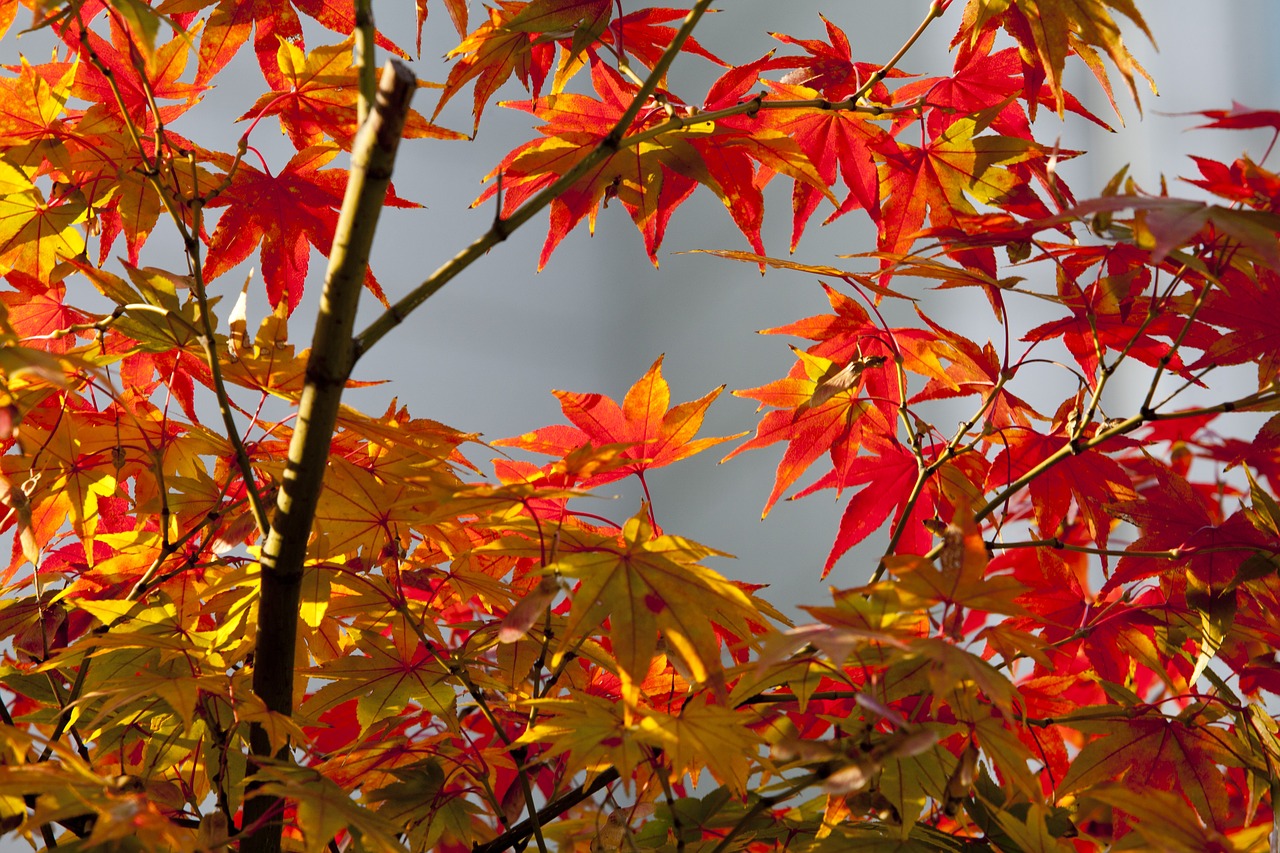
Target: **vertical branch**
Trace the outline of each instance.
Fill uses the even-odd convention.
[[[272,713],[292,714],[295,652],[301,582],[310,534],[327,463],[342,391],[353,366],[352,330],[374,233],[390,179],[393,162],[416,82],[410,69],[392,59],[382,73],[374,110],[358,132],[353,148],[351,171],[334,239],[289,453],[271,529],[261,555],[261,586],[252,689]],[[282,803],[275,797],[251,796],[246,801],[243,827],[261,825],[244,843],[242,853],[274,853],[280,849]],[[267,730],[255,724],[249,734],[254,757],[269,757],[274,753]],[[276,758],[287,759],[287,748],[282,748]]]
[[[369,114],[377,88],[375,42],[376,31],[372,9],[372,0],[355,0],[355,63],[358,69],[359,92],[357,105],[358,113],[358,128],[363,126]]]

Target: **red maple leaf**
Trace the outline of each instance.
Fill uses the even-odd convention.
[[[1153,710],[1143,715],[1127,714],[1111,719],[1086,722],[1083,710],[1069,727],[1099,736],[1084,745],[1056,789],[1063,794],[1087,789],[1109,780],[1123,778],[1123,784],[1134,791],[1153,790],[1179,792],[1191,802],[1206,822],[1218,826],[1229,817],[1230,808],[1222,766],[1240,766],[1239,749],[1235,736],[1220,728],[1204,725],[1193,719],[1171,718]]]
[[[885,71],[881,66],[853,61],[851,44],[844,31],[820,14],[830,40],[800,39],[774,32],[773,37],[781,42],[799,47],[808,53],[808,57],[784,57],[773,60],[769,67],[795,69],[782,80],[782,84],[802,86],[821,91],[830,100],[842,100],[854,94],[877,73],[889,78],[901,78],[909,75],[895,68]],[[870,100],[884,102],[889,101],[887,89],[878,83],[867,96]]]
[[[601,204],[617,198],[643,233],[647,252],[654,263],[672,213],[701,184],[715,192],[753,247],[762,255],[763,195],[756,165],[824,189],[826,185],[796,143],[783,133],[727,120],[711,126],[693,123],[657,133],[640,145],[624,147],[601,160],[550,205],[550,229],[538,263],[541,269],[561,240],[586,217],[593,228]],[[591,71],[597,98],[567,92],[537,101],[503,104],[535,114],[548,122],[538,129],[545,139],[530,141],[511,152],[488,177],[502,176],[505,216],[574,167],[605,140],[628,109],[638,88],[602,61],[593,61]],[[688,116],[693,112],[672,96],[662,92],[662,100],[641,111],[627,135],[652,130],[667,122],[669,109]],[[755,78],[735,68],[710,88],[708,109],[733,101]],[[472,205],[478,205],[498,191],[496,181]]]
[[[1239,158],[1229,166],[1223,163],[1205,158],[1192,156],[1202,175],[1202,179],[1184,179],[1217,195],[1259,210],[1280,211],[1280,176],[1256,164],[1247,156]]]
[[[1044,537],[1054,537],[1074,503],[1086,525],[1089,539],[1105,549],[1113,520],[1108,509],[1112,504],[1136,497],[1130,476],[1118,462],[1096,448],[1064,456],[1042,471],[1030,482],[1029,489],[1038,528]],[[1097,429],[1097,424],[1089,424],[1075,437],[1069,429],[1069,422],[1077,406],[1076,399],[1068,399],[1059,409],[1049,433],[1040,433],[1031,428],[1011,427],[1002,433],[1006,448],[992,462],[986,479],[986,490],[998,489],[1017,480],[1072,443],[1073,438],[1089,438]],[[1110,439],[1109,448],[1121,447],[1130,440],[1119,437]]]
[[[474,132],[478,127],[482,113],[492,96],[514,74],[535,98],[539,96],[555,55],[554,42],[540,38],[543,31],[538,27],[590,26],[587,21],[603,23],[610,11],[609,0],[585,0],[586,8],[580,3],[569,4],[575,8],[557,10],[554,3],[541,0],[529,3],[500,0],[496,6],[487,8],[489,18],[468,35],[447,56],[458,59],[448,76],[432,117],[437,118],[444,106],[471,81],[475,81],[473,96]]]
[[[600,41],[635,57],[648,68],[652,68],[671,43],[677,31],[675,27],[663,26],[666,22],[681,20],[689,13],[684,9],[658,8],[642,8],[614,19],[600,35]],[[723,66],[727,64],[702,46],[697,40],[691,37],[682,46],[683,51],[701,56],[710,61]]]
[[[830,221],[852,210],[865,209],[874,221],[880,218],[879,174],[873,153],[888,154],[896,147],[887,131],[870,121],[865,115],[848,111],[805,109],[770,109],[761,114],[762,124],[792,137],[812,162],[826,185],[834,187],[838,173],[850,193],[826,221]],[[805,182],[796,181],[793,188],[793,221],[791,248],[795,249],[808,221],[825,196],[819,189]],[[806,86],[769,83],[773,99],[806,100],[818,97],[817,91]]]
[[[291,312],[301,299],[312,247],[328,257],[348,176],[344,169],[320,170],[340,151],[335,143],[307,147],[296,154],[278,176],[240,162],[226,191],[210,202],[209,208],[226,207],[210,239],[205,274],[210,281],[246,259],[260,243],[261,270],[272,306],[286,300]],[[386,299],[371,272],[366,272],[365,285],[385,305]],[[397,207],[419,206],[398,197],[389,187],[386,204]],[[232,159],[224,154],[210,154],[210,159],[227,169]]]
[[[899,538],[896,554],[923,554],[930,549],[931,535],[922,522],[937,515],[937,505],[932,489],[927,489],[911,508],[907,505],[920,471],[920,462],[910,450],[893,441],[875,449],[871,454],[856,456],[797,494],[798,499],[821,489],[865,486],[850,498],[841,517],[839,530],[823,569],[823,578],[829,573],[841,556],[883,525],[892,512],[894,526],[905,523],[904,534]],[[903,515],[909,508],[912,516],[904,522]]]
[[[177,9],[189,14],[211,6],[216,6],[209,16],[200,40],[198,68],[195,79],[196,85],[205,85],[227,65],[248,39],[250,31],[254,30],[254,49],[265,79],[276,88],[282,81],[274,58],[281,39],[303,49],[304,36],[298,10],[328,29],[348,36],[355,30],[354,4],[337,0],[166,0],[156,9],[161,15]],[[379,46],[407,59],[406,53],[379,33],[375,39]]]
[[[1029,140],[1006,136],[980,135],[1000,112],[993,108],[976,116],[959,118],[920,148],[899,143],[896,151],[886,155],[880,171],[883,197],[879,239],[879,251],[897,255],[909,249],[927,217],[934,227],[956,226],[956,215],[977,213],[970,199],[997,207],[1024,189],[1024,179],[1007,167],[1042,156],[1039,146]]]
[[[59,34],[73,51],[92,49],[96,62],[82,61],[77,64],[73,95],[119,115],[121,101],[127,118],[142,136],[148,135],[159,121],[168,125],[198,101],[199,96],[207,87],[207,81],[182,82],[192,41],[183,36],[176,36],[144,58],[135,44],[129,31],[118,25],[116,16],[111,16],[111,43],[89,31],[87,46],[80,44],[81,32],[78,27],[66,27]],[[179,100],[179,104],[159,103],[158,116],[151,109],[153,103]],[[98,67],[99,63],[111,76],[110,81]]]
[[[1113,575],[1103,587],[1103,593],[1141,578],[1187,571],[1203,588],[1220,592],[1238,580],[1241,565],[1258,551],[1267,552],[1273,547],[1262,533],[1239,511],[1224,520],[1216,506],[1193,488],[1184,478],[1168,471],[1158,473],[1155,484],[1142,490],[1139,497],[1110,504],[1108,510],[1138,528],[1142,535],[1127,549],[1141,554],[1121,557]],[[1158,557],[1148,556],[1152,552],[1168,552]]]
[[[1280,276],[1274,269],[1256,267],[1256,275],[1249,275],[1235,269],[1224,272],[1217,287],[1212,288],[1206,296],[1196,319],[1226,331],[1211,338],[1201,358],[1191,365],[1192,370],[1214,365],[1257,364],[1259,387],[1267,387],[1280,372],[1280,352],[1275,345],[1280,331]]]
[[[282,87],[263,94],[238,121],[272,115],[279,116],[282,127],[298,150],[323,142],[327,136],[349,151],[357,129],[359,87],[357,69],[352,65],[354,40],[349,38],[337,44],[319,47],[307,53],[287,42],[281,42],[276,59],[285,83]],[[402,137],[409,138],[463,139],[462,135],[431,123],[415,110],[409,110]]]
[[[994,428],[1001,429],[1008,426],[1029,426],[1032,418],[1042,418],[1027,402],[1009,392],[1004,380],[1006,367],[995,348],[990,342],[980,347],[973,341],[936,324],[921,312],[921,316],[937,336],[933,344],[936,353],[951,362],[946,366],[946,379],[931,378],[924,388],[910,399],[912,403],[928,400],[943,399],[979,394],[984,400],[990,395],[995,396],[985,410],[983,420]]]
[[[1065,255],[1057,256],[1063,265],[1058,278],[1058,300],[1073,313],[1069,317],[1038,326],[1025,334],[1021,340],[1038,342],[1060,337],[1082,369],[1090,387],[1095,387],[1099,377],[1100,360],[1108,350],[1124,354],[1152,367],[1164,364],[1171,370],[1187,376],[1182,360],[1169,344],[1155,339],[1161,337],[1177,340],[1188,322],[1184,317],[1141,294],[1150,283],[1150,271],[1145,267],[1146,253],[1136,250],[1128,251],[1118,250],[1107,255],[1107,275],[1101,275],[1081,291],[1075,271],[1083,271]]]
[[[1208,110],[1195,112],[1190,114],[1203,116],[1212,120],[1198,127],[1221,129],[1252,129],[1269,127],[1280,133],[1280,111],[1253,109],[1233,100],[1230,110]]]
[[[64,169],[68,166],[68,154],[62,143],[71,133],[71,124],[67,122],[64,112],[77,68],[65,63],[56,63],[53,68],[30,66],[24,56],[18,75],[13,78],[0,78],[0,144],[4,147],[6,160],[13,164],[38,167],[44,159],[57,168]]]
[[[1032,135],[1028,115],[1020,102],[1029,96],[1024,89],[1023,66],[1018,49],[1011,47],[991,54],[996,34],[995,29],[981,32],[975,42],[963,42],[959,45],[952,76],[916,79],[896,89],[893,94],[894,103],[906,106],[922,98],[927,109],[926,124],[931,135],[936,135],[959,117],[975,114],[993,107],[1000,107],[991,124],[993,130],[1003,135],[1029,139]],[[1086,109],[1069,93],[1064,93],[1066,108],[1107,129],[1107,125]],[[1039,91],[1039,102],[1055,106],[1051,89],[1043,86]],[[895,122],[895,131],[912,120],[911,113],[900,115]]]

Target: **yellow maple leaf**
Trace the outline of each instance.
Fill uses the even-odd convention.
[[[639,695],[638,682],[644,678],[657,651],[659,631],[666,642],[667,651],[683,664],[692,682],[722,685],[723,669],[716,624],[742,639],[752,638],[770,617],[781,619],[776,613],[761,611],[765,605],[716,572],[697,563],[707,556],[729,556],[676,535],[656,535],[644,508],[626,523],[618,546],[568,554],[549,566],[564,576],[580,580],[556,658],[609,619],[608,633],[626,697],[631,705]]]

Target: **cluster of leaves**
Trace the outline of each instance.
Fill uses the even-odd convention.
[[[817,463],[823,470],[795,495],[851,492],[823,574],[886,525],[890,540],[868,584],[839,589],[798,628],[756,593],[704,565],[721,552],[660,528],[649,500],[628,520],[594,515],[584,498],[614,482],[647,474],[732,438],[696,437],[718,391],[673,407],[659,358],[622,398],[557,391],[567,421],[497,443],[550,461],[501,456],[482,474],[476,437],[392,407],[380,415],[338,410],[298,582],[295,706],[280,707],[252,675],[275,650],[254,642],[266,613],[267,541],[290,513],[286,459],[318,376],[287,334],[315,250],[331,253],[348,173],[327,164],[357,144],[357,117],[370,106],[352,46],[400,48],[367,32],[367,4],[214,0],[32,0],[32,14],[64,45],[51,63],[10,66],[0,80],[0,436],[0,487],[14,551],[0,575],[0,826],[49,847],[197,850],[307,849],[495,851],[535,843],[543,850],[1266,850],[1280,774],[1280,728],[1266,706],[1279,692],[1280,415],[1246,441],[1216,426],[1229,413],[1280,409],[1280,176],[1256,162],[1196,160],[1204,202],[1147,194],[1119,174],[1098,198],[1079,202],[1055,169],[1070,153],[1033,138],[1038,110],[1100,122],[1061,86],[1069,56],[1136,92],[1142,71],[1118,36],[1116,13],[1147,29],[1130,0],[931,2],[919,29],[884,66],[860,61],[835,21],[814,41],[777,35],[782,51],[731,65],[690,37],[709,3],[625,13],[610,0],[500,0],[472,30],[465,0],[445,0],[461,40],[432,118],[410,113],[406,137],[456,138],[433,121],[447,101],[472,87],[474,122],[512,76],[528,89],[539,137],[514,149],[492,173],[501,215],[472,254],[432,276],[353,341],[358,357],[457,270],[544,208],[551,218],[541,266],[568,232],[616,198],[655,260],[673,213],[701,185],[718,196],[754,251],[719,251],[725,258],[819,278],[832,310],[767,331],[804,341],[788,376],[739,394],[762,404],[755,434],[726,456],[785,442],[766,512]],[[298,153],[278,172],[251,165],[247,131],[237,152],[210,151],[170,130],[250,37],[268,89],[242,118],[276,117]],[[879,232],[855,271],[768,257],[760,236],[766,185],[777,176],[792,181],[793,247],[824,204],[830,221],[860,209]],[[1004,344],[982,343],[927,317],[918,281],[970,291],[1006,330]],[[257,250],[272,312],[251,337],[242,302],[226,313],[206,287]],[[953,72],[911,77],[896,65],[921,32],[942,22],[955,26]],[[183,240],[185,272],[139,266],[163,213]],[[698,106],[674,92],[675,59],[725,67]],[[1005,303],[1035,297],[1059,315],[1013,340]],[[1210,127],[1280,129],[1280,113],[1235,108],[1203,114]],[[1065,401],[1038,402],[1058,340],[1075,364]],[[1257,365],[1256,386],[1189,407],[1231,365]],[[298,11],[348,39],[306,51]],[[1119,404],[1104,392],[1136,364],[1147,390]],[[919,323],[895,327],[884,317],[891,302],[913,302]],[[957,405],[968,409],[954,433],[935,424]],[[269,397],[305,408],[274,421]]]

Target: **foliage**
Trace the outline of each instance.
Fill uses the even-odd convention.
[[[834,6],[823,40],[781,36],[763,58],[717,57],[691,36],[710,4],[628,11],[609,0],[445,1],[460,40],[431,118],[393,103],[405,73],[389,70],[375,105],[372,50],[404,51],[373,31],[367,3],[180,0],[6,0],[3,27],[20,12],[62,44],[52,62],[9,66],[0,82],[1,486],[13,551],[0,576],[0,826],[43,847],[127,850],[549,850],[1266,850],[1280,771],[1280,662],[1279,417],[1280,177],[1261,162],[1196,160],[1199,200],[1144,192],[1122,174],[1082,202],[1056,171],[1074,152],[1045,143],[1067,112],[1102,124],[1062,87],[1066,65],[1082,60],[1111,96],[1113,75],[1136,98],[1144,73],[1120,38],[1117,17],[1147,34],[1132,0],[937,0],[885,65],[856,58]],[[754,434],[727,454],[785,445],[765,506],[830,488],[849,496],[822,576],[882,527],[890,543],[865,585],[839,588],[797,628],[755,589],[705,565],[721,552],[658,526],[646,475],[735,437],[697,437],[719,390],[673,406],[659,358],[623,396],[557,391],[567,421],[495,443],[533,456],[499,454],[473,436],[392,406],[379,415],[338,407],[353,364],[452,277],[544,209],[550,222],[540,267],[569,232],[613,201],[630,215],[655,261],[671,219],[695,191],[717,195],[751,248],[715,253],[774,275],[814,276],[831,311],[767,330],[799,342],[789,375],[737,393],[761,403]],[[361,287],[386,300],[365,262],[378,207],[415,206],[386,185],[396,140],[458,137],[435,123],[445,102],[471,92],[475,125],[513,77],[537,130],[489,175],[498,213],[492,229],[358,333],[349,326]],[[793,249],[820,208],[829,221],[859,210],[877,227],[877,245],[844,268],[768,257],[760,234],[767,185],[776,179],[792,187]],[[236,152],[209,150],[170,129],[250,39],[265,81]],[[251,335],[246,310],[211,295],[210,284],[256,252],[273,311]],[[931,319],[928,287],[960,288],[1005,328],[998,344]],[[288,337],[314,248],[330,258],[324,306],[309,351]],[[926,27],[954,30],[952,72],[913,77],[897,64]],[[298,154],[270,168],[248,143],[259,120],[276,115]],[[599,516],[587,498],[636,477],[648,498],[628,519]],[[162,218],[183,242],[185,271],[142,265]],[[1209,127],[1280,129],[1280,113],[1236,107],[1202,114]],[[1045,406],[1044,368],[1064,351],[1075,386]],[[1035,298],[1055,317],[1026,331],[1012,326],[1006,304]],[[705,95],[686,91],[678,72],[693,61],[721,69]],[[1256,385],[1233,395],[1221,367],[1256,366]],[[1146,383],[1131,400],[1103,395],[1121,372]],[[338,35],[307,50],[300,13]],[[919,322],[891,326],[884,308],[911,299]],[[1265,413],[1252,439],[1231,419],[1240,412]],[[1190,389],[1217,394],[1209,404],[1185,404]],[[708,26],[734,26],[732,3]]]

